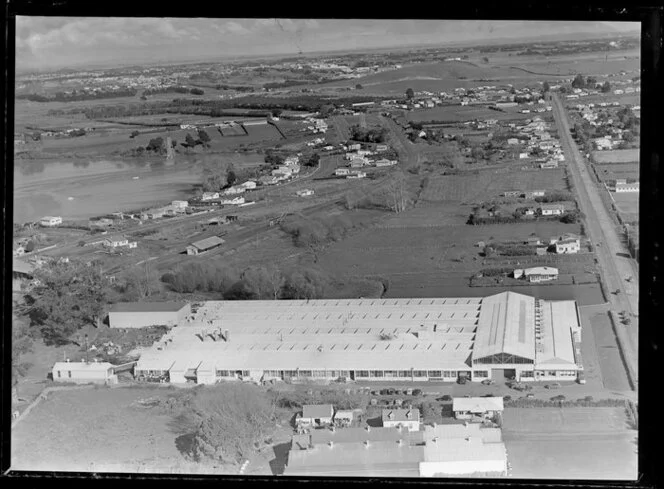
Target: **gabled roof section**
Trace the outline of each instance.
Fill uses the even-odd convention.
[[[503,353],[517,356],[534,361],[535,357],[534,322],[535,298],[512,292],[504,292],[483,299],[481,307],[473,354],[473,360]]]

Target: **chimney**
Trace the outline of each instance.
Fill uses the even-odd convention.
[[[471,440],[471,438],[469,437],[465,437],[465,441],[470,442]]]
[[[225,341],[228,342],[230,341],[230,334],[228,329],[225,329],[224,334]]]
[[[437,445],[438,439],[437,437],[433,437],[432,440],[432,441],[435,445],[436,443]]]
[[[402,446],[403,445],[403,441],[401,438],[397,440],[397,442],[398,446]]]
[[[409,419],[413,418],[412,417],[412,413],[410,410],[406,412],[406,417]]]
[[[372,431],[370,429],[370,426],[366,426],[366,431],[368,432]]]
[[[67,357],[66,362],[69,363],[70,361],[69,357],[68,359]]]
[[[334,443],[331,439],[328,443],[328,445],[332,448],[334,445]]]
[[[391,419],[395,418],[394,417],[394,415],[392,411],[391,410],[388,414],[388,418]]]
[[[331,425],[331,428],[330,428],[333,433],[337,430],[336,429],[334,425]]]
[[[202,342],[205,342],[206,335],[206,331],[205,330],[201,330],[201,336]]]
[[[370,447],[370,443],[369,440],[366,440],[365,439],[364,444],[366,448]]]

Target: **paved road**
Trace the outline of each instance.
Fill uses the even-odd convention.
[[[568,119],[559,96],[553,95],[553,114],[557,123],[566,160],[578,194],[580,207],[586,216],[585,223],[586,231],[594,245],[601,243],[596,252],[603,277],[609,289],[609,298],[613,311],[624,311],[638,315],[638,268],[633,259],[618,255],[628,253],[599,194],[599,190],[586,169],[584,160],[571,136]],[[625,357],[638,379],[638,317],[632,317],[632,325],[626,326],[618,323],[617,327],[622,329],[621,336],[627,339],[625,346]],[[634,277],[630,283],[626,279],[630,276]],[[617,290],[621,291],[617,294],[612,294]]]

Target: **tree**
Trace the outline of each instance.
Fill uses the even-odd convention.
[[[550,86],[548,82],[549,81],[544,81],[543,86],[543,92],[547,92],[550,91]]]
[[[596,83],[597,85],[597,81],[596,77],[590,76],[589,75],[586,79],[586,86],[589,87],[595,87]]]
[[[238,180],[237,175],[234,168],[232,164],[231,164],[228,169],[227,171],[226,178],[227,185],[232,186]]]
[[[355,89],[359,90],[363,89],[363,86],[360,84],[356,84]]]
[[[482,160],[486,158],[486,155],[484,149],[479,146],[476,146],[472,148],[471,153],[472,158],[476,160]]]
[[[271,113],[273,117],[278,117],[282,114],[283,110],[281,109],[272,109]]]
[[[205,92],[201,89],[197,88],[192,88],[190,91],[191,94],[194,95],[203,95],[204,93]]]
[[[163,152],[164,148],[164,142],[163,138],[159,137],[150,140],[149,144],[145,147],[146,151],[161,152]]]
[[[31,365],[27,362],[23,362],[23,356],[33,350],[33,340],[30,335],[30,331],[26,322],[17,317],[13,317],[11,326],[12,332],[12,386],[16,386],[20,378],[24,376]]]
[[[489,58],[487,57],[483,57],[482,59],[484,63],[489,63]]]
[[[602,83],[601,90],[604,93],[610,92],[611,90],[611,86],[609,82],[607,81],[605,81],[603,85]]]
[[[205,146],[209,146],[210,138],[209,134],[204,130],[203,129],[199,129],[198,131],[198,135],[199,139]]]
[[[310,167],[314,167],[318,165],[320,160],[320,157],[318,153],[313,153],[310,158],[307,159],[304,163],[304,165]]]
[[[635,139],[635,137],[633,133],[629,131],[625,131],[622,135],[624,141],[630,143],[634,141]]]
[[[30,252],[34,251],[35,247],[35,242],[32,240],[31,240],[27,242],[24,249],[26,253],[30,253]]]
[[[30,312],[31,325],[38,327],[46,344],[66,344],[73,333],[85,325],[98,325],[101,319],[110,284],[97,265],[71,261],[67,263],[52,263],[38,269],[33,273],[39,284],[30,293],[32,304]]]
[[[185,139],[185,146],[189,148],[192,148],[196,146],[196,142],[189,132],[186,136]]]
[[[406,96],[409,100],[410,99],[414,98],[414,92],[412,88],[408,88],[406,91]]]
[[[575,88],[584,88],[586,85],[586,81],[583,76],[583,75],[580,74],[576,75],[576,76],[572,82],[572,87]]]
[[[237,464],[248,458],[264,443],[270,438],[275,429],[275,407],[271,399],[256,386],[243,383],[224,383],[194,392],[183,411],[186,425],[198,426],[193,435],[192,454],[198,462],[210,457],[225,463]]]
[[[136,130],[135,130],[130,134],[130,138],[132,138],[132,139],[141,134],[140,133],[140,132]]]

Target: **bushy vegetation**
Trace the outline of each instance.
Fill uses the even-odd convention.
[[[354,227],[352,222],[347,217],[342,215],[325,218],[314,219],[305,217],[301,215],[289,216],[280,223],[281,229],[292,237],[295,246],[309,249],[313,253],[315,261],[319,251],[327,244],[341,239]]]
[[[301,409],[303,405],[320,404],[331,404],[337,409],[365,409],[368,404],[368,397],[364,394],[347,394],[340,390],[336,389],[326,389],[322,390],[314,389],[308,391],[302,390],[296,390],[290,391],[275,389],[271,389],[269,393],[277,407],[289,409]]]
[[[110,90],[105,90],[97,92],[80,91],[74,90],[70,93],[60,92],[55,93],[53,96],[47,96],[36,94],[30,94],[18,95],[16,99],[23,99],[35,102],[63,102],[82,101],[103,99],[125,97],[132,97],[137,94],[137,90],[132,88],[124,88],[126,89]]]
[[[225,382],[211,386],[200,387],[190,391],[181,391],[158,402],[158,408],[172,415],[174,424],[189,442],[183,451],[195,461],[215,460],[222,463],[236,465],[248,458],[269,441],[275,430],[276,414],[275,405],[269,395],[255,385],[243,383]]]
[[[363,128],[358,125],[355,125],[350,127],[350,135],[352,140],[370,143],[382,143],[387,140],[388,133],[388,129],[384,127],[374,128]]]
[[[573,197],[571,193],[566,191],[558,190],[548,191],[544,196],[539,196],[534,198],[535,201],[539,203],[550,203],[568,201],[572,201]]]

